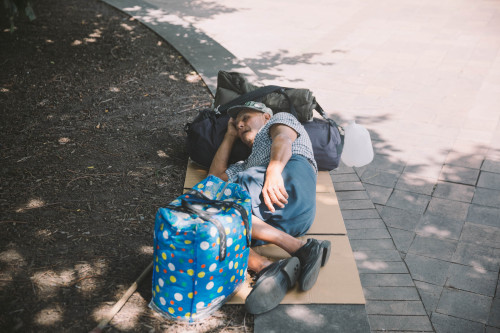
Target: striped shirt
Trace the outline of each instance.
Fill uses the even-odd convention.
[[[238,179],[238,173],[246,170],[252,167],[259,166],[268,166],[270,161],[272,140],[269,129],[276,124],[282,124],[294,129],[297,133],[297,138],[292,144],[292,155],[302,155],[307,159],[317,173],[317,166],[315,161],[311,142],[305,129],[293,115],[285,112],[281,112],[273,116],[259,131],[256,135],[250,156],[244,161],[240,161],[229,166],[226,172],[230,182],[236,182]]]

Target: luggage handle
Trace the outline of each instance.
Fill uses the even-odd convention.
[[[216,205],[220,205],[229,206],[237,210],[241,214],[244,224],[246,231],[246,235],[247,247],[250,247],[251,243],[250,236],[250,232],[249,221],[247,213],[244,207],[234,202],[230,201],[216,200],[212,200],[200,192],[195,190],[191,189],[186,194],[194,196],[205,201]]]
[[[196,215],[205,221],[212,223],[218,230],[220,238],[219,261],[223,261],[225,259],[227,251],[227,237],[223,225],[216,219],[212,218],[213,214],[207,212],[196,208],[187,201],[181,198],[181,206],[167,205],[167,208]],[[248,215],[243,207],[233,202],[217,200],[211,200],[201,193],[192,189],[185,194],[191,195],[217,206],[226,206],[232,207],[239,211],[243,219],[246,231],[246,235],[247,247],[250,248],[250,235]]]
[[[182,207],[186,210],[196,215],[205,221],[209,222],[215,225],[219,233],[220,238],[219,257],[219,261],[223,261],[225,259],[227,250],[226,235],[223,225],[219,221],[215,219],[208,213],[202,210],[196,208],[185,200],[181,199]]]

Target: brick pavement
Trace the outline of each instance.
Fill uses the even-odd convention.
[[[366,310],[372,331],[500,332],[500,121],[500,2],[491,0],[417,1],[382,0],[375,3],[342,0],[290,1],[243,0],[236,3],[231,1],[118,0],[106,0],[145,23],[175,46],[197,70],[212,90],[218,69],[245,71],[264,82],[312,88],[324,108],[340,122],[354,117],[370,130],[376,154],[374,161],[368,166],[355,169],[342,167],[331,173],[356,259],[367,301]]]

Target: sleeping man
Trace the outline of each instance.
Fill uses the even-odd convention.
[[[309,239],[305,242],[296,238],[306,233],[313,223],[316,207],[316,187],[317,167],[314,157],[311,142],[305,129],[293,115],[284,112],[274,115],[271,109],[259,102],[248,102],[243,105],[235,106],[228,110],[230,118],[224,139],[213,160],[209,173],[227,181],[238,183],[249,192],[252,199],[252,237],[254,246],[269,243],[275,244],[289,253],[292,257],[273,262],[251,250],[249,258],[249,269],[257,274],[257,280],[246,301],[246,307],[249,312],[255,314],[267,312],[279,304],[288,290],[298,281],[301,290],[309,290],[316,282],[320,269],[328,260],[331,249],[331,242]],[[239,138],[253,150],[247,160],[228,165],[229,156],[234,142]]]

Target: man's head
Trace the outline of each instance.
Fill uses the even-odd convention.
[[[239,137],[247,146],[252,147],[256,135],[261,128],[269,121],[273,114],[273,111],[262,103],[250,101],[242,105],[232,107],[228,109],[228,114],[234,119],[234,123]]]

